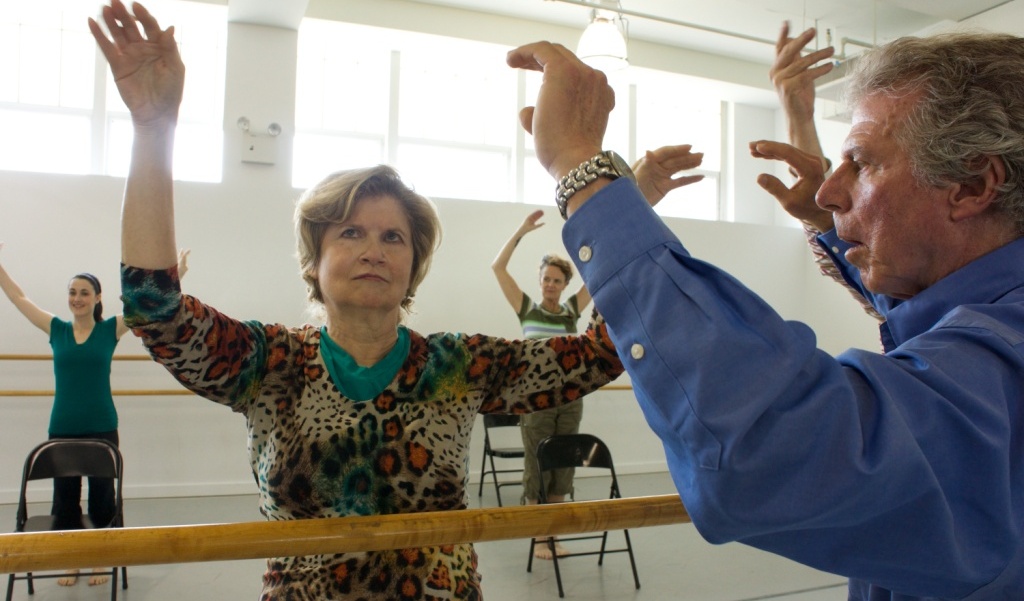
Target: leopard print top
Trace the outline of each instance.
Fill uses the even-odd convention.
[[[320,331],[311,325],[295,328],[234,320],[180,292],[176,269],[153,271],[121,266],[125,322],[141,337],[152,356],[188,388],[247,417],[251,466],[259,486],[260,511],[270,520],[283,520],[466,509],[470,436],[477,412],[527,413],[575,400],[617,377],[623,369],[600,317],[596,317],[583,335],[528,341],[506,340],[487,336],[441,333],[425,336],[410,331],[411,349],[396,377],[376,399],[357,403],[343,396],[333,382],[320,355]],[[482,599],[476,554],[471,543],[436,547],[316,556],[269,558],[263,586],[263,600],[386,599]]]

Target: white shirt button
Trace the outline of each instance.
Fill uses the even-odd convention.
[[[633,359],[639,360],[643,358],[645,351],[644,347],[640,343],[636,343],[631,346],[630,353]]]
[[[831,249],[833,253],[838,254],[839,254],[840,251],[838,247],[837,246],[833,246]]]
[[[578,256],[581,262],[588,262],[592,257],[592,249],[588,246],[583,246],[579,248]]]

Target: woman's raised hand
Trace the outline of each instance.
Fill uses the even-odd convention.
[[[110,5],[102,8],[102,18],[109,34],[109,38],[95,20],[89,18],[89,28],[108,62],[120,95],[131,113],[133,122],[137,126],[157,125],[176,122],[178,109],[181,103],[185,69],[174,38],[173,26],[163,30],[152,15],[138,1],[132,4],[133,15],[121,0],[111,0]]]
[[[703,153],[692,153],[690,144],[665,146],[652,151],[648,151],[632,166],[638,186],[650,205],[654,206],[672,190],[703,180],[704,175],[679,175],[681,172],[697,168],[702,163]]]
[[[533,231],[543,226],[543,223],[538,223],[544,214],[544,210],[537,210],[527,215],[518,230],[518,235],[521,236]]]

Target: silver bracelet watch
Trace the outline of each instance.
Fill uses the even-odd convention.
[[[616,153],[612,151],[603,151],[573,169],[559,181],[556,191],[556,204],[563,219],[567,219],[567,202],[577,192],[600,177],[614,179],[625,177],[635,182],[636,178],[628,164]]]

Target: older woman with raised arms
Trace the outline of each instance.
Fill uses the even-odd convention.
[[[152,353],[184,386],[247,417],[250,459],[259,487],[260,510],[271,520],[419,512],[465,508],[469,440],[476,414],[483,412],[528,412],[575,400],[614,378],[623,370],[599,317],[581,335],[534,341],[510,341],[481,335],[419,334],[402,326],[402,318],[426,272],[440,235],[438,217],[431,203],[407,187],[392,168],[384,166],[332,174],[303,195],[296,205],[295,220],[301,272],[308,286],[310,300],[322,307],[327,325],[294,327],[235,320],[181,292],[176,266],[171,164],[174,133],[185,74],[171,28],[165,29],[137,2],[133,14],[117,0],[101,13],[110,37],[94,20],[89,23],[133,119],[134,141],[123,206],[122,286],[126,320]],[[480,599],[481,595],[476,555],[470,543],[426,548],[269,559],[262,599]]]

